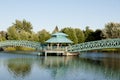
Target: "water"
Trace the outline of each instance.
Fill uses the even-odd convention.
[[[119,54],[115,53],[86,53],[82,54],[78,57],[69,57],[55,57],[57,56],[42,57],[33,55],[13,54],[2,52],[0,54],[0,80],[120,80],[120,52]]]

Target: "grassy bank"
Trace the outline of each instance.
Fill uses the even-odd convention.
[[[35,49],[26,47],[8,47],[4,48],[4,51],[35,51]]]
[[[116,53],[120,53],[120,48],[107,48],[109,49],[104,49],[92,50],[86,51],[89,52],[104,52],[111,53],[115,52]]]
[[[96,50],[99,52],[120,52],[120,49],[118,48],[110,48],[106,49]]]

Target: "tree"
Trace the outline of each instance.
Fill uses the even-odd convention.
[[[37,41],[38,42],[39,41],[38,34],[33,32],[29,35],[29,40],[32,41]]]
[[[67,27],[68,28],[64,28],[60,31],[67,34],[69,39],[73,41],[75,45],[76,44],[78,43],[77,35],[76,37],[75,29]]]
[[[75,31],[77,37],[78,43],[80,43],[84,42],[85,38],[83,31],[82,31],[78,28],[76,28]]]
[[[7,33],[4,31],[0,31],[0,41],[3,41],[7,39]]]
[[[102,30],[103,34],[106,38],[120,38],[120,23],[115,23],[111,22],[107,24],[106,24],[104,29]]]
[[[99,29],[97,29],[94,33],[93,35],[95,39],[95,40],[99,40],[103,39],[102,31]]]
[[[13,22],[13,25],[8,28],[8,39],[13,40],[31,40],[32,30],[32,26],[30,22],[28,22],[25,20],[22,21],[16,20],[14,24]]]
[[[56,26],[52,33],[53,34],[57,32],[59,32],[59,30],[57,26]]]
[[[45,43],[45,41],[49,39],[51,36],[49,32],[48,32],[44,29],[38,32],[38,36],[39,42],[44,43]]]
[[[94,40],[94,35],[93,37],[94,31],[90,29],[89,28],[87,25],[85,32],[84,30],[85,40],[85,42],[92,41]]]
[[[30,38],[31,34],[23,30],[22,29],[19,33],[20,40],[30,40]]]
[[[30,33],[33,31],[31,31],[32,29],[32,25],[29,21],[28,23],[26,20],[21,21],[17,20],[16,19],[15,24],[14,22],[12,26],[14,26],[18,32],[22,30],[23,30]]]
[[[12,26],[8,28],[8,39],[11,40],[19,40],[20,38],[19,37],[19,33],[17,32],[15,27],[13,26]]]

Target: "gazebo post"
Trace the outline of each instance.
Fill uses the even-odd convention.
[[[50,45],[52,51],[52,42]]]
[[[60,48],[62,49],[62,44],[60,44]]]
[[[59,49],[59,43],[57,43],[57,49]]]
[[[49,43],[47,46],[48,51],[50,47],[49,48]]]
[[[45,52],[45,56],[47,56],[47,52]]]

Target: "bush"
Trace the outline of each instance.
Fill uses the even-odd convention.
[[[26,47],[22,47],[16,46],[18,47],[10,47],[4,48],[4,51],[35,51],[35,49]]]
[[[5,50],[3,51],[16,51],[16,48],[14,47],[8,47],[3,49]]]

